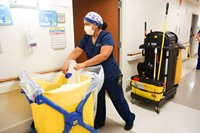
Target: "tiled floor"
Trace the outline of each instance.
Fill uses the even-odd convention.
[[[126,95],[127,100],[130,108],[136,115],[136,120],[133,129],[128,132],[137,133],[200,133],[200,128],[199,124],[200,120],[200,86],[200,71],[195,70],[196,63],[196,59],[189,59],[191,60],[186,60],[183,64],[182,74],[182,78],[178,88],[177,94],[176,94],[175,98],[169,101],[161,107],[161,111],[159,115],[154,112],[154,109],[150,106],[138,101],[134,104],[130,104],[130,90]],[[124,122],[117,113],[109,98],[107,98],[107,119],[106,126],[99,130],[100,133],[120,133],[127,132],[123,130]]]

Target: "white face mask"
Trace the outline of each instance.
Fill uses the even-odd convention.
[[[90,26],[84,26],[84,29],[87,35],[93,35],[94,34],[94,30],[92,30],[92,25]]]

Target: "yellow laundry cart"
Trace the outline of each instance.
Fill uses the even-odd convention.
[[[69,84],[67,78],[66,80],[65,75],[60,72],[53,80],[49,81],[44,79],[39,76],[30,76],[28,73],[24,72],[20,74],[20,86],[23,92],[29,101],[31,105],[32,112],[34,123],[32,126],[32,131],[36,133],[98,133],[93,127],[95,115],[95,108],[96,102],[97,92],[103,82],[99,75],[93,72],[84,73],[80,73],[78,79],[79,81],[73,84]],[[99,69],[98,72],[103,68],[101,66],[94,69]]]

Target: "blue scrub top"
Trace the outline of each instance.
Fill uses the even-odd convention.
[[[200,30],[199,29],[198,34],[200,34]],[[199,47],[198,51],[199,49],[200,51],[200,46]],[[200,41],[199,44],[200,45]]]
[[[100,54],[101,47],[105,45],[109,45],[114,47],[114,41],[112,36],[109,32],[102,30],[96,40],[95,44],[92,43],[92,36],[88,35],[84,35],[84,36],[80,42],[78,47],[84,50],[86,54],[88,59],[90,59],[99,54]],[[119,67],[114,58],[113,51],[112,52],[110,56],[109,56],[107,60],[106,60],[101,63],[100,63],[103,67],[104,69],[105,81],[109,81],[114,79],[117,78],[120,73],[120,71]]]

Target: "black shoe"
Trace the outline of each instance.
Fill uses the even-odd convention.
[[[126,123],[124,127],[124,130],[131,130],[134,124],[135,119],[135,115],[136,114],[132,113],[133,117],[133,119],[132,123]]]
[[[132,124],[125,124],[124,129],[125,130],[131,130],[133,126],[133,122]]]

